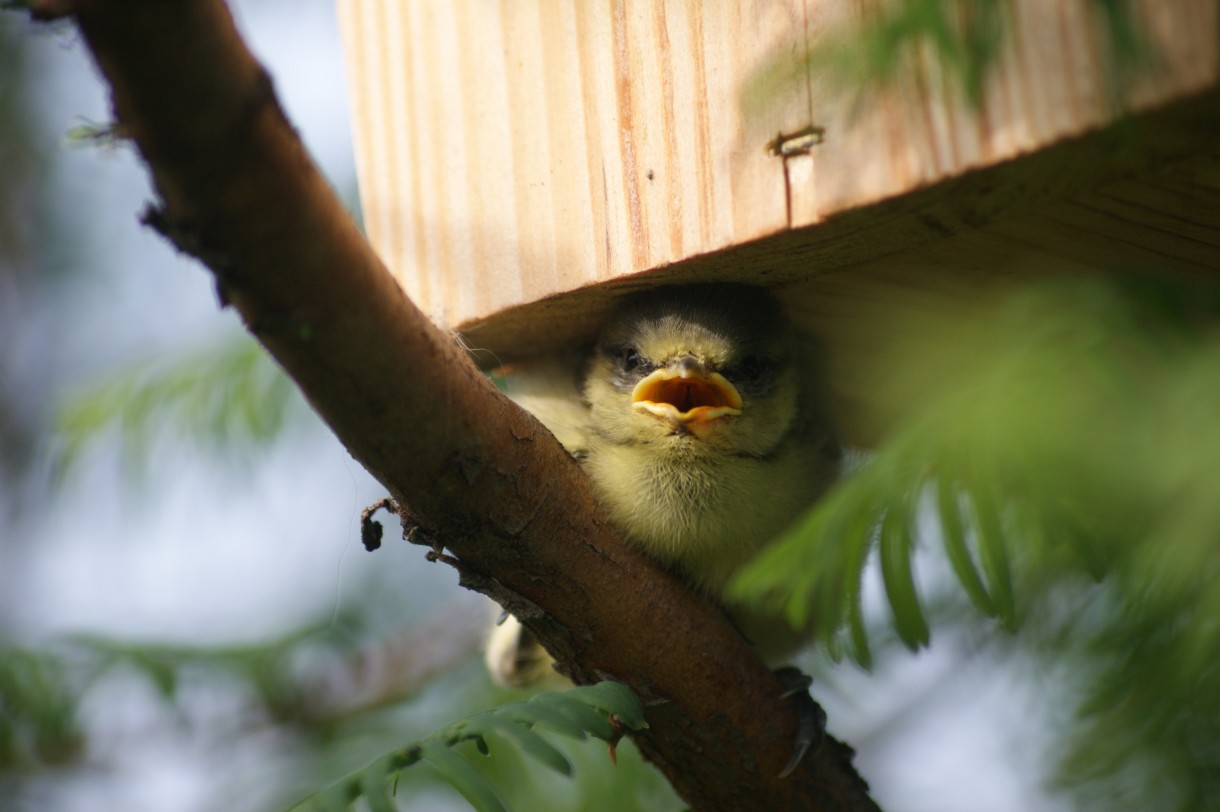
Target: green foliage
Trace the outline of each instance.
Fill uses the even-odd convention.
[[[626,730],[639,730],[647,727],[638,699],[626,686],[611,681],[560,692],[543,692],[526,701],[511,703],[467,718],[442,728],[424,739],[395,750],[294,807],[324,810],[344,810],[361,797],[374,812],[395,809],[391,796],[400,770],[424,761],[449,782],[479,812],[504,812],[508,809],[487,778],[453,747],[471,741],[482,756],[492,755],[491,742],[509,752],[521,753],[565,776],[573,774],[570,760],[535,728],[548,730],[581,740],[589,735],[615,745]]]
[[[1126,89],[1132,80],[1141,73],[1155,71],[1160,65],[1155,49],[1141,31],[1141,22],[1137,20],[1132,0],[1088,0],[1089,5],[1100,15],[1106,36],[1108,84],[1114,106],[1121,107],[1125,102]]]
[[[87,120],[69,129],[65,134],[64,141],[67,146],[83,148],[113,147],[121,143],[123,138],[116,122],[101,123]]]
[[[251,692],[259,707],[272,719],[279,721],[301,721],[309,716],[308,700],[294,667],[297,655],[306,649],[338,651],[350,645],[350,621],[328,621],[294,630],[277,638],[254,644],[204,646],[134,643],[94,636],[77,636],[64,641],[76,650],[78,656],[86,657],[95,679],[112,669],[125,668],[143,676],[167,704],[176,701],[183,674],[208,672],[234,677]]]
[[[79,757],[87,734],[79,718],[79,709],[93,688],[109,673],[120,671],[143,678],[167,705],[175,705],[184,676],[208,674],[234,677],[250,691],[259,708],[274,721],[299,721],[307,719],[306,696],[294,670],[295,656],[307,648],[332,650],[346,645],[345,625],[329,623],[293,631],[279,638],[260,644],[210,647],[127,643],[97,636],[80,636],[64,639],[36,650],[0,643],[0,773],[66,765]]]
[[[89,446],[112,432],[119,434],[126,462],[136,470],[147,461],[152,444],[164,431],[192,441],[211,451],[233,453],[273,439],[281,432],[292,405],[301,401],[291,382],[253,339],[246,338],[223,345],[209,348],[190,355],[138,365],[69,398],[56,415],[59,443],[58,469],[67,472]]]
[[[998,62],[1012,27],[1013,0],[897,0],[867,11],[858,23],[832,31],[794,63],[786,48],[757,71],[742,94],[748,116],[758,115],[771,100],[804,84],[804,77],[811,75],[862,97],[883,88],[908,88],[925,96],[931,87],[925,58],[933,56],[951,86],[974,108],[982,107],[988,78]],[[1116,106],[1121,105],[1128,82],[1138,72],[1155,66],[1155,59],[1128,0],[1078,0],[1098,19],[1104,32],[1109,79],[1108,86]]]
[[[339,775],[370,753],[386,751],[404,737],[403,730],[425,730],[471,706],[501,699],[503,694],[490,695],[483,665],[475,661],[407,702],[363,715],[338,710],[328,700],[334,674],[342,674],[363,646],[349,623],[327,623],[253,645],[194,646],[136,643],[95,636],[68,637],[31,649],[0,642],[0,807],[25,808],[21,792],[6,794],[26,781],[52,781],[80,770],[87,755],[113,746],[104,719],[97,728],[98,699],[142,683],[153,690],[135,692],[168,710],[155,725],[181,726],[194,740],[214,741],[226,754],[216,756],[234,781],[242,780],[227,754],[231,748],[274,737],[284,756],[314,783],[317,773]],[[566,812],[626,812],[679,807],[665,780],[626,742],[618,750],[618,768],[608,770],[604,741],[615,742],[622,732],[644,726],[638,703],[621,685],[606,683],[569,693],[546,693],[464,720],[420,741],[419,759],[433,766],[398,774],[398,749],[300,805],[306,808],[331,808],[360,798],[369,809],[381,809],[401,782],[398,797],[419,798],[440,783],[465,793],[478,808],[562,809]],[[449,748],[465,740],[483,746],[495,757],[471,761]],[[299,794],[274,782],[285,775],[279,770],[260,776],[278,798]],[[230,699],[217,719],[204,698],[222,694]],[[558,732],[577,740],[558,748],[541,731]],[[230,729],[233,699],[239,700],[240,724]],[[552,770],[531,770],[532,763],[540,761]],[[154,717],[141,713],[142,726]],[[564,779],[579,773],[579,783]]]
[[[0,647],[0,774],[12,770],[26,769],[38,764],[60,764],[77,757],[81,749],[82,737],[76,714],[77,697],[65,661],[53,654],[16,647]]]
[[[1063,781],[1085,785],[1100,806],[1205,809],[1220,793],[1214,765],[1220,762],[1220,590],[1216,590],[1220,432],[1216,432],[1220,341],[1187,302],[1084,285],[1031,295],[1010,307],[987,334],[957,335],[945,343],[967,350],[935,365],[957,371],[926,395],[917,384],[893,394],[917,404],[916,417],[888,441],[867,467],[837,490],[740,582],[742,593],[783,607],[796,624],[813,617],[822,638],[867,666],[873,645],[861,601],[862,572],[876,553],[897,636],[911,649],[927,645],[940,615],[927,611],[912,557],[920,543],[938,543],[969,604],[1050,662],[1065,664],[1081,695],[1080,722],[1067,737]],[[288,663],[300,639],[220,650],[137,646],[81,637],[54,653],[0,648],[0,767],[67,760],[80,749],[79,697],[91,678],[118,666],[141,673],[167,702],[175,701],[185,670],[203,668],[239,673],[277,719],[304,712]],[[174,362],[144,365],[75,398],[59,415],[66,466],[101,436],[117,431],[131,462],[145,459],[159,429],[169,428],[225,451],[277,435],[294,389],[252,341]],[[320,809],[345,809],[359,797],[374,812],[393,809],[392,786],[402,768],[424,760],[480,809],[504,809],[494,784],[454,747],[466,741],[503,764],[523,755],[567,776],[574,760],[535,729],[613,741],[619,736],[610,715],[630,729],[642,724],[637,701],[620,686],[604,685],[546,694],[469,718],[377,760],[307,802]],[[799,71],[832,76],[861,92],[906,81],[927,89],[919,55],[933,53],[967,101],[979,106],[1010,22],[1011,0],[898,0],[809,54]],[[1153,63],[1126,0],[1083,0],[1099,11],[1107,29],[1116,94],[1131,71]],[[790,87],[793,70],[786,52],[760,74],[746,99],[763,102]],[[87,141],[104,137],[102,128],[80,127],[70,135]],[[939,532],[922,539],[920,517],[934,516]]]
[[[1220,798],[1220,779],[1214,768],[1220,743],[1220,502],[1220,293],[1159,282],[1073,282],[1039,287],[1009,302],[980,326],[950,330],[895,362],[893,398],[912,405],[911,419],[894,431],[860,472],[844,481],[738,580],[738,596],[784,610],[796,626],[814,621],[819,637],[867,665],[871,655],[861,619],[860,586],[866,561],[876,549],[897,635],[913,649],[930,639],[911,559],[920,537],[916,513],[935,518],[935,537],[970,604],[1009,632],[1023,626],[1018,643],[1057,662],[1076,660],[1083,702],[1062,779],[1108,797],[1119,776],[1142,801],[1158,797],[1155,808],[1196,808],[1200,797]]]

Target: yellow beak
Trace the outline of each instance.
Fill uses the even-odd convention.
[[[658,369],[639,382],[632,392],[632,407],[681,424],[694,424],[710,422],[721,417],[741,414],[742,400],[735,387],[719,373],[705,374],[694,370],[687,364]]]

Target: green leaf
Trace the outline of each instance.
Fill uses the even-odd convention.
[[[902,640],[910,649],[915,650],[928,645],[930,634],[916,590],[912,569],[913,544],[912,529],[906,505],[896,504],[888,510],[882,522],[880,538],[880,561],[883,580],[891,606],[897,632]]]
[[[172,700],[175,696],[178,683],[178,663],[169,662],[166,658],[156,656],[156,652],[146,652],[138,650],[132,650],[127,653],[128,660],[144,672],[149,679],[155,686],[163,699]]]
[[[648,727],[638,698],[625,684],[608,680],[592,685],[579,687],[567,693],[567,698],[586,703],[616,717],[623,725],[632,730],[640,730]]]
[[[371,812],[395,812],[394,805],[389,795],[387,785],[390,774],[396,772],[391,758],[387,757],[379,760],[363,771],[360,781],[360,791],[370,808]]]
[[[857,590],[849,608],[849,631],[852,644],[852,654],[858,665],[867,671],[872,669],[873,661],[863,617],[859,590]]]
[[[513,745],[523,753],[564,775],[572,775],[572,766],[568,759],[549,742],[527,725],[498,712],[492,712],[479,718],[475,726],[478,731],[484,734],[493,732]]]
[[[571,717],[559,712],[556,708],[545,702],[537,702],[535,697],[524,703],[515,703],[502,708],[500,713],[506,717],[541,727],[580,740],[587,738],[587,729]]]
[[[350,781],[341,783],[331,787],[326,790],[311,797],[307,801],[312,808],[319,808],[325,812],[347,812],[351,804],[360,795],[360,789],[355,783]],[[300,808],[307,802],[302,802],[293,808]]]
[[[952,569],[976,608],[988,616],[996,616],[995,604],[985,587],[968,548],[962,523],[957,491],[949,480],[942,478],[937,481],[937,504],[942,542]]]
[[[90,121],[84,121],[79,124],[68,129],[64,135],[64,144],[69,147],[111,147],[123,140],[119,125],[115,122],[101,123]]]
[[[846,613],[853,637],[853,652],[858,663],[863,667],[870,667],[865,663],[871,663],[871,653],[863,636],[862,599],[863,575],[869,553],[872,549],[877,521],[877,516],[870,503],[861,501],[861,507],[849,513],[849,530],[842,540],[841,545],[846,560],[842,568],[842,578],[844,582],[844,606],[829,607],[836,614],[828,614],[827,617],[842,617]],[[833,629],[828,627],[822,631],[823,636],[829,636]]]
[[[486,779],[468,762],[449,748],[465,741],[473,741],[481,754],[494,756],[495,751],[488,748],[487,737],[494,737],[508,745],[514,751],[529,756],[566,776],[572,774],[572,765],[567,756],[532,728],[538,723],[582,740],[590,734],[609,741],[617,740],[621,733],[607,718],[611,713],[626,727],[636,730],[646,726],[638,699],[626,686],[611,681],[564,691],[538,694],[527,702],[517,702],[459,720],[435,732],[425,740],[396,750],[316,796],[321,801],[341,796],[350,800],[365,794],[374,812],[384,812],[389,801],[385,791],[389,773],[397,773],[420,760],[427,761],[478,809],[502,810],[503,805]]]
[[[576,701],[567,695],[570,692],[545,692],[532,698],[529,704],[537,704],[569,719],[576,725],[598,739],[606,741],[611,740],[616,734],[614,728],[605,716],[586,703]]]
[[[1001,521],[999,504],[988,494],[985,488],[974,488],[968,492],[967,499],[973,509],[981,562],[986,578],[996,615],[1007,630],[1015,631],[1019,625],[1017,616],[1010,564]]]
[[[479,812],[507,812],[506,808],[489,783],[471,764],[444,744],[436,741],[423,742],[420,751],[421,759],[429,764],[448,780],[451,785]]]
[[[813,622],[815,636],[826,636],[842,622],[850,595],[860,586],[852,577],[857,552],[867,557],[869,528],[856,523],[849,505],[853,494],[845,492],[834,494],[834,501],[828,503],[825,510],[814,508],[812,521],[806,523],[792,536],[782,542],[805,547],[809,558],[826,563],[824,567],[810,566],[811,577],[803,583],[793,583],[786,606],[786,618],[793,628],[806,628]],[[828,539],[837,539],[840,543],[831,548],[827,543]],[[777,568],[775,573],[782,574],[784,570]]]

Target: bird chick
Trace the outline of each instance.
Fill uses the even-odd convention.
[[[837,477],[841,453],[831,425],[818,366],[808,343],[791,326],[773,296],[759,288],[726,283],[658,289],[626,300],[573,375],[570,362],[559,361],[509,380],[508,393],[556,434],[565,448],[580,461],[616,529],[631,543],[724,607],[741,631],[769,661],[792,652],[802,637],[780,616],[769,617],[724,599],[723,591],[730,578],[804,511]],[[538,676],[541,653],[528,648],[515,621],[494,632],[487,661],[498,680],[516,685]]]

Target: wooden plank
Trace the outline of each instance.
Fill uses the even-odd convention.
[[[745,75],[774,47],[788,47],[796,60],[802,36],[802,0],[710,4],[629,0],[573,4],[547,0],[390,3],[383,0],[338,0],[354,103],[360,185],[368,234],[412,297],[438,320],[454,325],[554,293],[644,270],[773,232],[786,225],[781,168],[764,148],[777,128],[799,129],[807,110],[781,110],[763,127],[742,123],[736,95]]]
[[[1220,222],[1220,116],[1220,91],[1214,91],[1124,124],[1064,142],[1036,153],[840,214],[819,223],[679,262],[653,273],[632,276],[512,308],[466,325],[464,332],[472,342],[506,357],[545,350],[550,343],[578,343],[588,336],[602,311],[617,295],[664,282],[741,280],[743,267],[755,282],[785,286],[823,283],[825,276],[848,277],[884,267],[914,267],[924,276],[953,272],[953,265],[921,260],[917,249],[977,231],[997,244],[989,256],[978,260],[979,267],[990,267],[1012,252],[1014,239],[1051,246],[1078,266],[1104,268],[1122,264],[1123,257],[1144,258],[1183,251],[1172,246],[1184,240],[1206,245],[1215,241]],[[1164,211],[1149,222],[1172,221],[1177,225],[1157,231],[1165,246],[1150,245],[1143,254],[1123,244],[1128,228],[1121,217],[1102,223],[1104,229],[1092,235],[1064,224],[1073,206],[1111,207],[1117,195]],[[1220,269],[1220,257],[1211,254],[1189,267]]]

